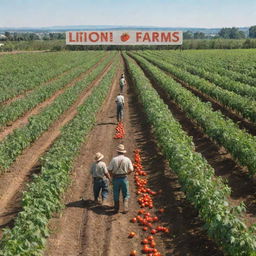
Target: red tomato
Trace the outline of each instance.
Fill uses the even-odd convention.
[[[131,221],[132,223],[136,223],[137,220],[136,217],[132,218]]]
[[[132,238],[137,234],[134,232],[130,232],[128,237],[131,238]]]
[[[137,251],[136,250],[132,250],[134,251],[131,251],[130,256],[136,256],[137,255]]]
[[[165,210],[162,208],[158,210],[160,212],[158,213],[163,213]]]
[[[141,243],[144,244],[148,244],[149,243],[148,239],[143,239]]]

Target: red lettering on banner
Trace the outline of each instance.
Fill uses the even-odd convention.
[[[79,33],[79,42],[82,42],[83,40],[83,32],[79,32],[78,35]]]
[[[89,34],[89,39],[91,42],[95,42],[99,41],[99,37],[100,37],[98,33],[97,32],[93,32]],[[93,36],[95,36],[97,37],[93,39]]]
[[[182,33],[178,31],[135,31],[129,33],[130,39],[127,44],[165,44],[182,44]],[[67,39],[66,38],[67,44],[87,45],[85,44],[112,44],[116,43],[119,44],[120,40],[119,36],[116,36],[114,31],[72,31],[66,33]],[[116,34],[119,35],[119,32]]]
[[[139,42],[140,39],[142,39],[142,32],[136,32],[136,42]]]
[[[171,41],[175,42],[177,42],[181,39],[180,38],[179,32],[175,32],[171,35],[173,36],[173,40]],[[174,38],[175,38],[175,39],[174,40]]]
[[[155,42],[159,42],[159,33],[157,32],[153,32],[152,35],[152,41]]]
[[[169,31],[168,33],[162,32],[161,35],[161,42],[171,42],[171,34]]]
[[[100,35],[101,39],[101,42],[108,42],[108,32],[103,33],[105,32],[101,32],[101,37]]]
[[[75,41],[72,37],[73,33],[71,32],[69,32],[69,42],[75,42]]]
[[[151,42],[151,40],[148,32],[146,32],[143,38],[143,42],[147,41],[150,42]]]

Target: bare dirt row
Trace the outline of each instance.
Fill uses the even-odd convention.
[[[129,157],[133,160],[133,150],[139,147],[142,151],[142,159],[145,169],[149,173],[148,177],[151,189],[156,190],[162,189],[163,191],[156,199],[156,207],[165,207],[165,212],[161,220],[161,224],[169,227],[171,231],[168,235],[157,236],[157,246],[162,255],[188,256],[208,255],[223,256],[222,252],[207,236],[202,227],[203,223],[199,219],[196,211],[186,200],[175,175],[169,168],[167,163],[159,151],[144,114],[136,96],[134,88],[130,81],[124,95],[126,100],[124,124],[126,135],[123,140],[113,140],[116,125],[115,112],[115,98],[119,92],[118,83],[120,72],[116,76],[117,78],[113,84],[106,101],[97,119],[97,124],[81,148],[80,153],[75,162],[72,177],[72,183],[65,197],[65,203],[66,207],[62,213],[52,220],[50,226],[53,233],[48,240],[48,245],[44,256],[83,256],[87,255],[94,256],[127,256],[132,249],[136,249],[140,256],[141,241],[146,235],[138,225],[130,223],[130,219],[136,216],[139,209],[132,174],[129,178],[131,195],[130,202],[130,210],[128,214],[113,214],[112,192],[108,200],[109,208],[93,204],[92,180],[89,170],[96,152],[101,151],[105,156],[104,161],[108,164],[112,157],[116,155],[115,148],[120,143],[124,143]],[[136,232],[136,237],[128,240],[128,234],[132,231]]]
[[[2,228],[8,226],[12,226],[14,220],[16,216],[20,209],[20,204],[22,192],[25,188],[25,184],[31,179],[32,174],[40,171],[40,162],[38,162],[40,157],[51,145],[54,141],[61,133],[61,128],[71,120],[73,119],[77,112],[77,108],[83,103],[90,94],[94,86],[96,86],[108,71],[111,65],[111,63],[106,66],[106,67],[102,73],[83,91],[77,99],[75,103],[65,112],[61,116],[58,121],[54,122],[50,128],[38,138],[39,139],[35,142],[20,155],[15,162],[8,171],[0,176],[0,210],[1,208],[0,217],[0,235]]]

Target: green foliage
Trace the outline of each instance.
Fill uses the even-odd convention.
[[[1,109],[0,116],[0,127],[5,125],[9,122],[16,120],[17,118],[21,116],[29,110],[33,108],[37,105],[53,95],[57,91],[61,89],[78,76],[90,68],[100,60],[104,55],[103,53],[97,55],[97,57],[95,53],[92,55],[90,54],[80,59],[83,59],[83,63],[80,63],[78,66],[74,67],[65,74],[59,78],[50,82],[46,85],[38,86],[31,92],[26,94],[24,98],[18,99],[8,105],[4,105]]]
[[[244,32],[239,30],[239,28],[231,27],[233,28],[222,28],[218,34],[221,38],[230,39],[239,39],[244,38],[246,37]]]
[[[224,105],[234,110],[244,117],[252,121],[252,122],[256,122],[256,102],[248,98],[239,95],[233,92],[225,90],[201,78],[175,66],[166,62],[153,57],[147,55],[143,55],[147,59],[162,69],[172,74],[183,81],[194,87],[200,91],[210,96],[220,102]]]
[[[181,86],[163,71],[151,64],[146,60],[134,54],[130,53],[143,67],[146,71],[166,92],[186,113],[190,117],[198,123],[202,127],[206,134],[221,145],[225,147],[238,162],[247,167],[253,176],[256,172],[256,141],[254,137],[242,130],[232,121],[217,111],[213,111],[212,107],[207,103],[202,102],[199,98],[189,91]],[[161,62],[161,67],[167,66],[167,62]]]
[[[62,53],[32,53],[11,55],[7,55],[1,56],[0,69],[0,86],[1,90],[0,99],[0,103],[11,98],[27,91],[35,88],[39,86],[60,74],[84,63],[85,60],[83,58],[89,59],[90,57],[95,56],[95,52],[88,53],[80,53],[76,52],[66,53],[60,52]]]
[[[79,148],[94,125],[96,120],[96,115],[108,93],[116,68],[115,64],[95,89],[93,89],[92,93],[79,109],[76,117],[67,124],[62,130],[61,135],[46,154],[42,158],[42,172],[40,176],[35,176],[34,181],[28,186],[28,190],[23,195],[22,203],[23,209],[19,214],[15,222],[15,227],[11,230],[7,228],[4,232],[3,238],[0,243],[0,256],[30,256],[34,255],[36,256],[43,255],[43,250],[45,246],[46,240],[49,234],[48,227],[49,220],[55,212],[59,211],[63,206],[61,202],[62,196],[64,192],[69,184],[69,175],[72,169],[73,162],[76,156],[79,152]]]
[[[170,166],[177,174],[181,185],[186,194],[188,200],[193,203],[199,211],[200,217],[204,220],[209,236],[213,238],[225,251],[228,255],[237,256],[246,256],[256,250],[256,243],[254,233],[239,219],[239,214],[243,209],[243,205],[239,208],[233,207],[229,205],[227,198],[230,194],[230,188],[223,184],[222,180],[214,175],[214,171],[203,157],[195,151],[195,147],[191,139],[182,129],[179,123],[173,117],[167,106],[163,102],[157,93],[153,88],[141,69],[129,58],[125,55],[126,62],[128,66],[128,70],[136,87],[140,102],[142,103],[146,116],[161,149],[168,161]]]
[[[249,37],[252,38],[256,38],[256,24],[255,26],[251,26],[249,29]]]
[[[33,142],[57,120],[60,116],[65,111],[72,105],[80,94],[104,69],[109,62],[113,55],[111,55],[107,58],[99,65],[88,75],[85,78],[78,82],[73,86],[67,89],[64,93],[57,97],[53,103],[46,107],[43,111],[38,114],[34,116],[30,117],[28,124],[21,128],[16,129],[13,133],[8,135],[0,144],[0,170],[3,172],[9,167],[22,152],[26,148]]]

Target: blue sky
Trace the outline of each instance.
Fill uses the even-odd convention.
[[[127,1],[119,0],[0,0],[0,27],[41,27],[59,25],[136,25],[173,27],[177,26],[188,27],[216,27],[247,26],[256,25],[256,0],[125,0]]]

